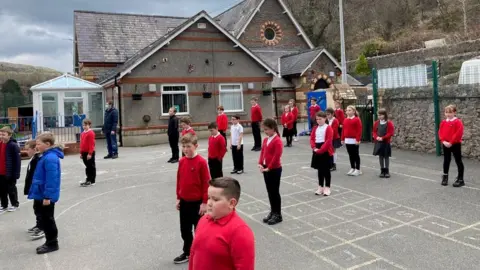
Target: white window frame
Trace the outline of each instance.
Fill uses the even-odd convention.
[[[161,87],[161,115],[163,116],[167,116],[169,115],[167,111],[167,113],[163,113],[163,95],[178,94],[185,94],[186,96],[186,102],[187,112],[177,112],[176,115],[189,115],[189,97],[188,93],[189,93],[187,84],[162,84]],[[164,91],[164,87],[168,87],[170,86],[181,86],[185,87],[185,90],[183,91]]]
[[[221,99],[220,97],[222,92],[232,92],[237,93],[235,92],[240,92],[241,96],[241,109],[239,110],[227,110],[226,107],[224,112],[228,113],[237,112],[244,112],[244,101],[243,84],[241,83],[225,83],[223,84],[219,84],[219,104],[223,106],[223,104],[221,104]],[[240,89],[238,90],[222,90],[222,86],[232,86],[230,85],[240,86]]]

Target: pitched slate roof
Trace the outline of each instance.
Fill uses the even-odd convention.
[[[277,51],[273,50],[271,51],[267,51],[259,50],[261,51],[255,50],[251,50],[260,58],[272,68],[278,72],[278,59],[283,56],[286,55],[291,54],[297,52],[295,51]]]
[[[100,12],[84,11],[74,11],[75,40],[77,45],[79,62],[102,62],[123,63],[134,54],[138,51],[144,48],[167,33],[169,29],[176,27],[188,19],[184,17],[157,16]]]
[[[103,85],[110,84],[110,83],[118,73],[120,79],[130,71],[140,64],[154,53],[162,48],[166,44],[180,34],[194,23],[200,19],[203,18],[207,20],[225,35],[240,48],[273,75],[277,76],[276,70],[272,68],[251,51],[243,45],[232,35],[221,26],[204,11],[201,11],[171,31],[166,35],[160,38],[146,47],[139,51],[121,66],[115,69],[110,71],[104,76],[98,80],[98,83]]]
[[[287,55],[281,57],[281,74],[284,75],[301,74],[304,70],[308,68],[308,66],[312,61],[314,59],[322,52],[323,48],[315,48],[315,49],[303,51]]]
[[[260,0],[245,0],[232,7],[215,17],[215,20],[224,28],[235,36],[239,35],[239,32],[247,23],[249,19],[255,11],[257,7],[262,1]]]

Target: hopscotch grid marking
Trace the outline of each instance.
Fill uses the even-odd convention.
[[[449,237],[449,236],[466,230],[471,229],[480,230],[476,228],[475,227],[479,225],[480,225],[480,222],[478,222],[471,225],[467,226],[466,226],[462,228],[456,230],[446,234],[443,236]]]
[[[346,270],[352,270],[360,268],[366,266],[370,265],[376,262],[381,261],[381,259],[377,258],[363,263],[361,264],[356,265],[349,268]]]
[[[310,223],[306,221],[300,219],[296,219],[300,222],[310,226],[314,228],[316,228],[333,237],[345,243],[341,243],[343,246],[343,244],[347,244],[352,246],[368,254],[373,257],[384,260],[386,262],[391,265],[392,265],[401,269],[406,269],[402,266],[401,266],[394,262],[390,261],[383,257],[371,251],[364,248],[353,243],[347,243],[346,239],[340,238],[342,237],[337,236],[325,231]],[[319,256],[323,259],[324,258],[330,261],[329,259],[321,255],[305,246],[292,239],[289,236],[289,238],[293,242],[297,244]],[[276,233],[280,235],[284,234],[272,227],[266,227],[269,228]],[[263,226],[267,226],[262,223],[254,218],[249,216],[249,218],[253,219],[258,223],[262,224]],[[254,196],[249,195],[252,197]],[[289,216],[291,215],[286,214]],[[332,263],[334,263],[333,260]],[[335,265],[337,265],[336,262]]]

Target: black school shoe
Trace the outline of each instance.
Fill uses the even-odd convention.
[[[448,175],[443,174],[445,175],[442,176],[442,180],[441,185],[443,186],[447,186],[448,184]]]
[[[273,214],[271,218],[268,220],[267,224],[270,225],[274,225],[279,223],[283,221],[282,215],[280,214]]]
[[[460,187],[465,186],[464,180],[461,178],[457,178],[455,182],[453,183],[453,187]]]
[[[386,178],[390,178],[391,177],[389,173],[389,169],[387,168],[385,168],[384,171],[384,177]]]
[[[53,243],[55,244],[48,244],[50,245],[44,244],[36,249],[36,253],[40,255],[40,254],[44,254],[52,252],[59,250],[59,247],[58,243]]]
[[[381,171],[381,173],[379,175],[380,178],[385,178],[386,170],[382,168]]]
[[[189,260],[189,255],[188,255],[184,253],[180,255],[173,260],[174,264],[180,264],[187,263]]]
[[[263,223],[268,223],[268,222],[272,217],[273,213],[271,212],[264,218],[262,219]]]
[[[330,169],[330,171],[336,171],[336,164],[334,163]]]

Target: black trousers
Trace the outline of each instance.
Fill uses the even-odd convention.
[[[96,171],[95,156],[95,152],[92,153],[92,157],[89,159],[87,159],[88,153],[89,152],[83,152],[82,154],[82,158],[83,162],[86,167],[85,170],[87,181],[92,182],[90,183],[95,183],[96,179]]]
[[[351,168],[354,169],[360,170],[360,160],[359,149],[359,145],[355,144],[346,144],[346,146],[349,157]]]
[[[290,145],[288,146],[292,145],[293,138],[292,134],[290,134],[286,136],[286,141],[287,145]]]
[[[199,214],[200,206],[202,202],[200,201],[189,202],[182,200],[180,202],[180,207],[179,211],[180,217],[180,224],[181,236],[184,242],[183,248],[183,252],[188,255],[190,254],[190,250],[193,242],[193,235],[192,228],[196,229],[199,220],[201,216]]]
[[[310,120],[311,128],[312,130],[313,128],[313,127],[317,125],[316,119],[312,119]]]
[[[37,201],[36,203],[41,205],[39,213],[40,213],[40,224],[41,224],[40,228],[42,228],[45,234],[46,240],[46,245],[56,245],[58,242],[58,231],[55,220],[54,215],[55,207],[55,203],[50,202],[50,205],[45,206],[43,205],[43,201]]]
[[[261,148],[261,135],[260,126],[260,122],[252,122],[251,124],[253,136],[254,138],[254,148]]]
[[[461,143],[457,143],[459,144],[454,144],[449,148],[443,146],[444,158],[443,168],[444,174],[448,175],[451,161],[451,157],[453,153],[453,155],[457,166],[458,172],[458,179],[462,179],[463,181],[464,173],[464,165],[462,161]]]
[[[282,167],[275,169],[263,173],[265,183],[270,204],[271,208],[271,212],[277,214],[281,214],[281,206],[280,183],[281,181]]]
[[[222,134],[220,135],[224,137],[226,144],[226,148],[228,144],[227,143],[226,131],[219,131],[220,134]]]
[[[10,202],[11,206],[17,207],[19,206],[18,197],[18,193],[16,185],[17,180],[16,179],[8,178],[5,176],[0,176],[0,199],[1,207],[3,208],[7,208],[8,206],[8,201],[10,198]]]
[[[178,145],[179,141],[179,137],[177,136],[169,136],[169,144],[171,149],[172,155],[172,159],[179,159],[179,147]]]
[[[325,161],[321,164],[317,170],[318,180],[319,186],[324,187],[330,187],[331,183],[331,170],[330,172],[331,166],[331,157],[327,154],[329,153],[324,153],[321,159]]]
[[[33,208],[36,219],[36,227],[41,230],[43,230],[42,226],[41,217],[41,212],[43,205],[43,201],[35,200],[34,200],[33,204]]]
[[[240,171],[244,170],[244,162],[243,149],[243,145],[241,145],[240,149],[237,149],[237,146],[232,146],[232,154],[234,169],[236,171]]]
[[[213,179],[223,177],[222,164],[222,160],[208,158],[209,172],[210,170],[211,179]]]

